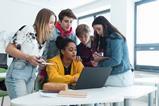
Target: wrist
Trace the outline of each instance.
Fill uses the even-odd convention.
[[[75,77],[73,75],[72,78],[70,82],[73,83],[75,83]]]
[[[28,55],[26,55],[24,59],[24,60],[29,61],[30,56]]]

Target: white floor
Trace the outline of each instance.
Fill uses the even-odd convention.
[[[132,106],[147,106],[147,97],[143,97],[136,100],[133,100],[132,102]],[[159,78],[159,73],[151,73],[145,72],[135,71],[135,76],[138,77],[145,77],[154,76],[158,76]],[[10,100],[8,96],[6,96],[4,100],[4,105],[2,106],[10,106]],[[1,98],[0,101],[1,103]],[[154,106],[155,106],[155,105],[154,104]]]

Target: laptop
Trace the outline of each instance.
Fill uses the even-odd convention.
[[[107,79],[111,72],[112,68],[110,67],[85,67],[83,71],[82,71],[80,76],[76,84],[74,85],[70,85],[69,88],[72,89],[76,90],[79,89],[85,89],[94,88],[98,88],[103,87]]]

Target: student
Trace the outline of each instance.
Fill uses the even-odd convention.
[[[49,63],[53,63],[55,65],[48,65],[46,68],[46,69],[48,76],[48,82],[54,82],[70,84],[75,83],[77,81],[80,74],[84,67],[82,63],[81,62],[81,61],[76,60],[76,53],[77,53],[76,49],[76,45],[74,41],[68,38],[64,38],[60,36],[59,36],[56,41],[56,44],[59,50],[60,50],[60,54],[48,60]]]
[[[56,16],[51,10],[43,8],[43,9],[40,10],[37,15],[33,26],[24,26],[18,30],[14,36],[12,38],[6,49],[6,52],[13,57],[13,60],[11,64],[8,69],[6,77],[5,82],[9,96],[11,99],[19,97],[30,93],[33,92],[35,77],[36,79],[35,73],[37,68],[36,67],[40,65],[44,60],[43,59],[39,60],[40,56],[41,56],[47,41],[50,36],[55,24],[56,20]]]
[[[84,24],[81,24],[77,26],[76,30],[76,34],[79,39],[81,42],[77,47],[77,55],[81,57],[83,65],[89,67],[89,66],[92,67],[94,66],[93,55],[92,57],[93,52],[91,48],[92,39],[91,41],[90,36],[90,29],[88,25]]]
[[[100,54],[96,52],[93,54],[94,60],[99,64],[97,65],[103,67],[107,67],[111,66],[112,67],[112,71],[106,83],[106,85],[115,86],[129,86],[133,84],[133,73],[131,70],[131,64],[130,66],[128,51],[126,39],[105,17],[101,16],[100,16],[95,18],[92,24],[92,26],[94,30],[95,35],[94,44],[94,49],[96,49],[96,51],[103,52],[103,53],[105,57],[110,57],[107,59],[103,59],[103,56],[99,55]]]
[[[50,40],[47,45],[46,49],[44,53],[44,57],[46,57],[48,59],[53,57],[57,55],[59,52],[55,44],[55,41],[58,36],[60,36],[64,38],[69,38],[76,42],[77,42],[76,39],[75,33],[73,32],[72,25],[73,20],[77,18],[76,17],[72,11],[71,9],[65,9],[61,11],[58,16],[59,20],[56,24],[55,28],[53,32],[53,36],[50,39]]]

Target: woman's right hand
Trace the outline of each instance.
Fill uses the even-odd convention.
[[[26,58],[26,62],[27,61],[34,66],[37,66],[41,64],[39,63],[38,60],[37,56],[29,56],[29,54]]]

